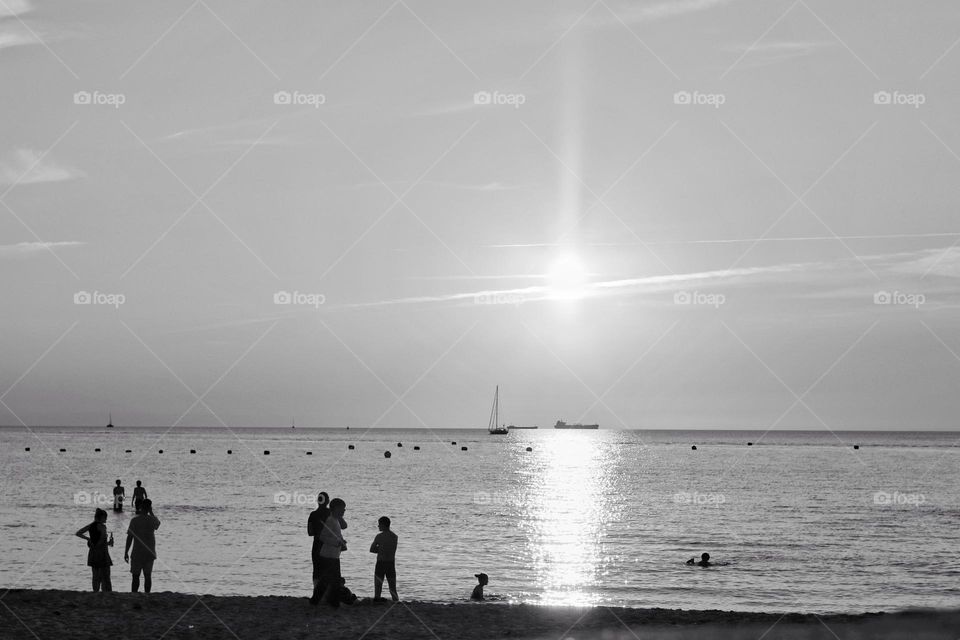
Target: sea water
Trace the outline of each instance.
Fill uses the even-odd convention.
[[[388,515],[399,538],[397,569],[400,598],[451,602],[467,598],[480,571],[491,576],[487,594],[506,602],[770,611],[845,612],[960,606],[960,491],[960,434],[920,432],[581,431],[521,430],[498,436],[477,430],[142,428],[45,428],[0,428],[0,529],[3,535],[0,587],[87,589],[86,544],[73,533],[92,520],[94,506],[104,506],[117,543],[112,552],[115,589],[129,589],[123,547],[135,480],[143,481],[160,522],[153,589],[196,593],[309,596],[311,580],[310,545],[305,522],[320,489],[346,501],[347,549],[340,558],[347,584],[361,596],[372,595],[375,556],[368,552],[381,515]],[[129,504],[121,515],[109,510],[116,478],[125,485]],[[704,551],[719,565],[705,569],[684,564]]]

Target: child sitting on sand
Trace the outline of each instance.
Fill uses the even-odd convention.
[[[710,557],[709,553],[705,552],[701,554],[701,558],[699,562],[695,558],[691,558],[685,563],[688,565],[694,565],[703,567],[707,567],[712,566],[713,563],[709,562]]]
[[[484,600],[484,586],[488,584],[488,576],[484,573],[475,574],[475,576],[478,580],[478,585],[474,587],[471,597],[472,600]]]

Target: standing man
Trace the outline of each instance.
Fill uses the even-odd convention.
[[[117,478],[115,486],[113,489],[113,510],[116,512],[122,512],[123,508],[123,502],[125,495],[125,489],[121,484],[121,480]]]
[[[370,548],[370,552],[377,554],[375,569],[375,589],[374,602],[385,602],[381,596],[384,578],[388,581],[389,591],[394,602],[399,601],[396,586],[395,556],[398,543],[398,536],[390,530],[391,519],[385,515],[378,519],[378,525],[380,532],[375,538]]]
[[[140,513],[141,507],[141,503],[148,497],[146,490],[142,485],[141,480],[136,480],[136,486],[133,491],[132,499],[135,507],[136,512]]]
[[[343,518],[345,511],[345,502],[339,498],[335,498],[330,503],[330,514],[324,523],[320,536],[322,545],[319,551],[320,568],[318,583],[315,591],[326,604],[335,607],[339,607],[339,599],[338,595],[341,584],[341,578],[340,553],[347,550],[347,545],[342,536],[341,530],[345,525]]]
[[[144,499],[140,506],[140,513],[130,520],[125,547],[124,560],[129,563],[132,576],[132,582],[131,591],[135,593],[139,591],[140,581],[140,572],[144,577],[144,593],[150,593],[152,586],[152,567],[156,558],[155,531],[160,527],[160,521],[154,515],[152,511],[152,500]],[[133,549],[131,554],[131,545]]]
[[[327,493],[321,491],[317,498],[317,509],[311,512],[308,517],[307,528],[308,535],[313,538],[311,554],[313,569],[312,577],[313,583],[313,592],[310,600],[311,604],[317,604],[322,593],[318,591],[322,561],[319,555],[322,544],[321,534],[323,529],[324,523],[330,514],[329,504],[330,499]],[[343,523],[342,528],[347,525]]]

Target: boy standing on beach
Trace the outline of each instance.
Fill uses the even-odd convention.
[[[370,548],[370,552],[377,554],[375,569],[375,591],[374,602],[381,602],[386,601],[381,596],[384,578],[388,581],[389,591],[394,602],[399,601],[396,584],[395,556],[398,544],[398,536],[390,530],[391,521],[387,516],[379,517],[378,524],[380,532],[375,538]]]

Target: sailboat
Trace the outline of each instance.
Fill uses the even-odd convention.
[[[490,417],[488,424],[488,432],[491,434],[497,434],[497,435],[510,433],[505,426],[499,424],[499,386],[497,386],[495,390],[495,394]]]
[[[105,428],[114,428],[114,424],[112,422],[112,412],[109,412],[108,423]]]

